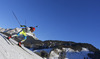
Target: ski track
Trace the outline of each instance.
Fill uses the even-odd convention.
[[[29,54],[30,52],[29,50],[29,53],[28,53],[25,51],[20,47],[15,44],[14,45],[10,44],[12,43],[8,44],[7,41],[9,42],[9,40],[5,41],[5,38],[1,36],[2,34],[0,36],[0,59],[42,59],[42,58],[31,51],[32,54],[33,53],[35,55],[31,55]]]

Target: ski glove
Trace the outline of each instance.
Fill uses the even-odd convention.
[[[21,42],[18,42],[18,45],[21,46]]]
[[[9,39],[12,37],[10,36],[8,37],[6,38]]]

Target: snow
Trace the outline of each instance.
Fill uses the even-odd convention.
[[[52,49],[53,48],[48,48],[50,49],[45,49],[35,50],[32,52],[38,52],[45,51],[49,54]]]
[[[67,51],[66,58],[71,59],[84,59],[85,58],[92,59],[88,57],[88,53],[92,53],[94,52],[90,52],[87,48],[81,48],[83,49],[79,52],[80,51],[75,51],[70,48],[66,48],[66,53]]]
[[[23,46],[25,48],[25,50],[27,50],[29,53],[26,52],[27,52],[22,49],[22,48],[21,48],[15,44],[12,45],[8,40],[5,39],[4,37],[1,36],[2,34],[0,34],[0,59],[42,59],[42,58],[26,48]],[[10,44],[6,43],[9,42]],[[28,54],[31,53],[31,54]],[[32,55],[31,55],[32,54]]]
[[[4,32],[6,30],[0,27],[0,32]]]
[[[60,55],[59,53],[61,53],[62,51],[65,51],[65,53],[66,55],[65,55],[65,59],[84,59],[85,58],[87,59],[88,58],[88,59],[92,59],[88,57],[88,53],[94,53],[89,51],[87,48],[82,47],[82,50],[80,51],[77,50],[76,52],[76,51],[70,48],[63,48],[61,51],[60,49],[55,49],[55,50],[52,50],[52,48],[49,49],[41,49],[41,50],[36,50],[34,52],[39,52],[43,50],[43,51],[46,51],[47,53],[50,53],[50,55],[49,55],[49,59],[59,59]],[[52,50],[52,51],[51,50]]]
[[[53,51],[51,51],[49,59],[58,59],[59,55]]]
[[[66,53],[65,58],[66,59],[84,59],[84,58],[88,59],[86,58],[90,59],[92,59],[88,57],[88,53],[92,53],[94,52],[90,52],[87,48],[82,47],[82,50],[80,51],[76,50],[78,51],[76,51],[70,48],[63,48],[62,50],[58,49],[51,51],[49,58],[50,59],[59,59],[60,55],[58,54],[61,53],[63,51],[65,51],[65,55]]]

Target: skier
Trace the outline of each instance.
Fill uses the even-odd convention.
[[[21,25],[21,27],[25,27],[26,28],[22,28],[22,30],[16,35],[12,35],[7,38],[7,39],[11,39],[9,38],[16,36],[23,35],[23,37],[24,39],[19,42],[18,43],[19,46],[21,46],[21,42],[22,43],[27,39],[27,35],[29,34],[26,33],[31,33],[35,31],[35,28],[33,27],[27,27],[23,25]]]

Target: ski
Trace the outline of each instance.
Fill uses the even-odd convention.
[[[11,42],[12,42],[16,45],[18,46],[22,49],[26,52],[30,54],[31,56],[32,54],[28,52],[28,51],[24,49],[22,45],[20,46],[18,44],[18,42],[16,43],[11,40]]]
[[[4,38],[6,42],[10,45],[10,44],[6,38],[0,33],[0,35]]]
[[[6,37],[2,35],[3,38],[7,40],[13,45],[14,45],[12,41]]]
[[[11,40],[6,38],[12,45],[14,45]]]
[[[33,54],[30,53],[21,46],[18,45],[18,46],[31,55]]]
[[[0,32],[0,34],[10,46],[10,44],[14,45],[13,44],[9,39],[6,38],[8,37],[3,36]]]

